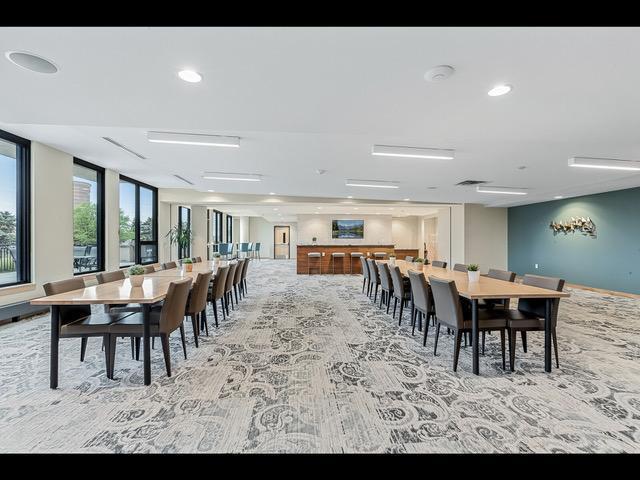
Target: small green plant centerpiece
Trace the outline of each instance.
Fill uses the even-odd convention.
[[[317,237],[312,237],[312,244],[315,245],[316,245],[317,241]]]
[[[213,252],[213,258],[214,264],[218,264],[221,258],[221,254],[218,252]]]
[[[389,257],[389,264],[393,266],[395,265],[396,258],[395,254],[390,254]]]
[[[182,260],[183,267],[184,265],[187,272],[192,272],[193,264],[191,258],[186,258]]]
[[[478,282],[480,277],[479,265],[475,264],[470,264],[467,266],[469,282]]]
[[[144,268],[140,265],[132,265],[128,270],[130,282],[132,287],[141,287],[143,283],[144,279]]]
[[[420,257],[414,259],[414,264],[417,269],[422,269],[424,265],[424,259]]]

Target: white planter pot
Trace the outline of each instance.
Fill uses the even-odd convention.
[[[424,263],[422,262],[414,262],[414,265],[415,269],[422,270],[424,265]]]
[[[396,257],[389,257],[389,264],[393,266],[395,266],[395,263]]]
[[[478,282],[480,278],[480,271],[468,271],[468,276],[469,282]]]
[[[141,287],[144,281],[144,275],[130,275],[129,277],[132,287]]]

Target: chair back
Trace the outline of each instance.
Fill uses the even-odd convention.
[[[172,269],[177,268],[177,265],[175,261],[171,261],[162,264],[162,270]]]
[[[245,242],[243,242],[239,244],[239,252],[246,253],[249,251],[249,243]]]
[[[148,274],[153,273],[155,272],[155,268],[153,265],[143,266],[144,274]]]
[[[380,283],[380,279],[378,269],[376,264],[374,260],[372,259],[367,259],[367,263],[369,270],[369,277],[371,282],[375,284]]]
[[[456,263],[453,268],[454,271],[462,272],[466,272],[468,271],[468,267],[466,264],[462,264]]]
[[[244,259],[244,261],[241,276],[241,280],[243,280],[246,278],[247,274],[248,265],[251,259],[249,258]]]
[[[212,296],[212,300],[215,301],[220,299],[224,296],[226,284],[226,281],[230,266],[226,265],[218,268],[214,280],[213,278]]]
[[[196,258],[195,256],[195,262],[199,263],[202,262],[202,258],[201,256],[197,256]]]
[[[369,270],[366,259],[362,256],[360,256],[361,265],[362,273],[363,274],[365,279],[368,279],[369,277]]]
[[[433,310],[433,301],[429,286],[426,280],[424,273],[412,270],[408,270],[413,302],[416,308],[425,313],[427,313]]]
[[[96,277],[98,284],[102,284],[121,280],[125,280],[125,274],[123,270],[118,270],[110,272],[102,272],[97,274]]]
[[[430,275],[429,279],[434,301],[437,319],[442,323],[458,329],[463,327],[464,323],[463,313],[458,292],[454,281],[441,279]]]
[[[490,278],[492,278],[509,282],[514,282],[516,277],[516,272],[507,271],[496,269],[489,269],[487,276]]]
[[[260,251],[261,243],[262,242],[256,242],[255,245],[255,251],[258,252]]]
[[[393,288],[393,295],[396,297],[401,299],[404,298],[405,291],[403,278],[399,266],[393,266],[390,270]]]
[[[380,284],[383,289],[390,291],[394,290],[393,289],[392,281],[389,266],[384,262],[376,262],[377,267],[379,272],[380,280]]]
[[[245,259],[239,259],[238,262],[235,273],[233,283],[233,285],[237,285],[240,283],[242,276],[242,272],[244,268]]]
[[[206,308],[207,296],[212,275],[213,275],[213,271],[209,270],[198,274],[192,288],[186,311],[187,314],[195,314],[201,312]]]
[[[164,334],[169,334],[179,327],[183,322],[192,281],[191,277],[176,281],[170,283],[162,308],[159,323],[159,331]]]
[[[412,262],[414,261],[414,257],[412,256],[405,256],[405,261],[408,262]]]
[[[230,292],[233,288],[233,282],[235,278],[235,274],[238,264],[234,262],[229,264],[229,268],[225,284],[225,292]]]
[[[46,296],[49,296],[64,293],[85,288],[85,284],[83,279],[77,277],[66,280],[46,283],[43,286]],[[63,325],[91,315],[91,305],[62,305],[59,307],[60,323]]]
[[[434,260],[433,262],[432,260],[432,266],[435,267],[442,268],[446,268],[447,266],[447,262],[445,261]]]
[[[526,274],[523,279],[522,284],[557,291],[562,291],[565,283],[565,279]],[[546,300],[538,298],[521,298],[518,302],[518,310],[535,315],[541,318],[545,317],[545,308]],[[556,298],[552,300],[552,327],[556,325],[558,311],[560,298]]]

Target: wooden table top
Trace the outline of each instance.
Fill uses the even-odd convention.
[[[553,298],[570,297],[568,293],[562,292],[490,278],[485,276],[480,276],[479,282],[469,282],[467,273],[450,270],[446,268],[434,267],[431,265],[424,265],[421,269],[415,267],[413,263],[402,260],[396,260],[395,264],[399,267],[401,272],[404,276],[408,276],[408,270],[418,271],[422,270],[428,283],[429,276],[450,280],[454,280],[460,296],[471,299],[529,298]],[[388,259],[383,262],[389,263]]]

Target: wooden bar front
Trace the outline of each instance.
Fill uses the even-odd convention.
[[[345,253],[345,258],[336,258],[335,273],[350,273],[350,262],[352,262],[353,268],[352,274],[361,274],[361,262],[357,257],[352,260],[351,255],[352,252],[358,252],[363,253],[366,257],[369,253],[369,258],[373,258],[374,252],[384,252],[388,255],[394,253],[394,245],[297,245],[297,274],[308,274],[309,260],[311,260],[311,273],[314,274],[320,273],[318,266],[320,263],[322,270],[322,274],[332,273],[332,253],[337,252]],[[325,254],[320,259],[314,258],[309,259],[307,254],[311,252],[319,252]]]

